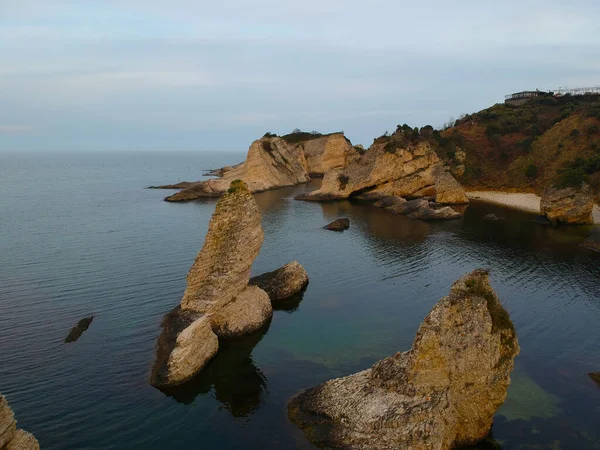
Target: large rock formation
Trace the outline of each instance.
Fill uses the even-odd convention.
[[[448,450],[459,446],[477,442],[488,435],[496,409],[504,402],[515,357],[519,352],[516,334],[510,319],[489,284],[487,271],[478,270],[463,277],[453,284],[449,295],[438,302],[421,325],[411,349],[379,361],[372,367],[356,374],[330,381],[301,393],[290,402],[289,411],[292,421],[302,427],[311,441],[322,447],[362,449]]]
[[[582,184],[580,188],[569,187],[562,189],[558,189],[551,186],[547,187],[544,191],[541,198],[540,205],[541,214],[551,221],[554,224],[593,224],[593,219],[592,212],[594,204],[593,194],[590,188],[587,184]]]
[[[243,181],[235,180],[219,201],[210,222],[204,244],[188,274],[186,290],[179,306],[166,315],[162,323],[162,332],[158,340],[156,361],[151,376],[151,383],[158,387],[174,386],[188,381],[204,368],[219,350],[219,339],[236,337],[256,331],[269,322],[273,311],[269,294],[254,284],[249,284],[252,263],[260,251],[264,236],[262,228],[260,211],[248,187]],[[280,270],[287,274],[285,267]],[[293,291],[295,287],[287,287]]]
[[[16,422],[13,412],[4,396],[0,395],[0,449],[5,450],[39,450],[39,443],[32,434],[16,428]]]
[[[358,158],[359,154],[352,145],[350,141],[341,133],[335,133],[300,142],[308,165],[310,176],[321,176],[330,170],[347,167],[351,161]]]
[[[461,213],[448,206],[444,206],[435,202],[431,202],[426,199],[415,199],[407,201],[401,197],[392,196],[386,197],[376,202],[374,206],[379,207],[396,214],[406,214],[410,219],[433,220],[451,220],[463,217]]]
[[[320,189],[298,196],[298,200],[325,201],[357,197],[364,200],[377,200],[390,196],[409,198],[418,198],[439,195],[438,203],[468,203],[463,190],[450,173],[446,172],[437,155],[428,141],[407,141],[402,135],[398,134],[376,140],[367,152],[359,158],[354,158],[346,168],[329,170],[325,175]]]
[[[250,285],[255,285],[259,287],[267,293],[271,301],[283,300],[301,291],[308,285],[309,279],[305,270],[297,261],[293,261],[278,269],[250,279]]]
[[[346,167],[351,160],[358,158],[359,154],[346,137],[341,132],[323,136],[300,132],[298,137],[292,134],[282,138],[268,134],[252,143],[245,161],[235,166],[229,166],[209,171],[205,175],[221,177],[199,182],[183,182],[171,185],[153,186],[151,188],[179,189],[183,190],[166,198],[166,201],[175,202],[188,201],[204,197],[219,197],[226,191],[233,180],[240,179],[247,183],[250,191],[254,193],[281,187],[290,186],[310,181],[310,174],[319,176],[332,169]]]

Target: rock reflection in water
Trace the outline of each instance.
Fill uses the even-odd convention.
[[[269,325],[256,332],[239,338],[220,341],[218,355],[209,362],[199,375],[192,380],[180,386],[161,390],[167,395],[184,404],[191,404],[198,395],[207,393],[214,389],[215,397],[236,418],[246,417],[259,407],[267,389],[267,378],[255,364],[251,356],[253,350],[267,332]]]

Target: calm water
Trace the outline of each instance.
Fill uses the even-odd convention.
[[[312,448],[286,417],[286,400],[301,389],[366,368],[378,359],[408,348],[423,317],[459,276],[477,267],[490,267],[494,286],[514,320],[522,347],[507,401],[496,417],[493,433],[504,449],[600,449],[600,388],[587,378],[587,372],[600,370],[600,255],[579,247],[587,229],[551,230],[532,222],[532,215],[483,204],[471,204],[463,220],[428,224],[348,202],[321,205],[292,200],[308,186],[266,192],[255,196],[264,216],[265,242],[252,270],[257,275],[297,258],[312,278],[305,295],[280,305],[267,330],[225,345],[199,378],[183,389],[164,394],[147,384],[162,316],[181,301],[187,272],[202,244],[215,201],[171,205],[161,200],[169,192],[143,189],[149,185],[201,178],[201,170],[239,162],[243,153],[167,153],[29,154],[0,156],[0,392],[7,395],[21,427],[34,433],[44,449],[191,448],[223,449]],[[83,315],[96,315],[90,329],[75,344],[62,344],[66,333]],[[324,231],[320,226],[342,215],[350,217],[351,229],[342,234]],[[508,217],[504,222],[483,222],[480,218],[491,212]]]

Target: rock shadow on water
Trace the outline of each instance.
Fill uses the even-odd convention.
[[[253,350],[262,339],[268,331],[270,324],[256,332],[237,338],[221,340],[218,354],[212,359],[196,377],[184,384],[173,387],[159,389],[166,395],[183,404],[191,404],[198,396],[207,394],[213,390],[215,397],[233,417],[240,418],[248,417],[261,405],[263,398],[267,392],[267,379],[263,372],[255,365],[251,355]]]

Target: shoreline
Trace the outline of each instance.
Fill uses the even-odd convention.
[[[469,191],[465,193],[470,200],[476,200],[509,207],[511,208],[533,213],[540,214],[540,203],[541,197],[531,193],[511,193],[499,191]],[[600,224],[600,207],[594,204],[593,213],[594,224]]]

